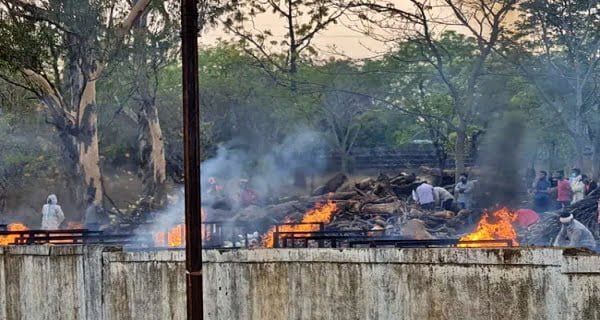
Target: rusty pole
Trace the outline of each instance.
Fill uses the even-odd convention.
[[[198,82],[198,17],[197,0],[181,0],[182,44],[183,104],[184,168],[185,186],[185,213],[186,235],[186,264],[187,296],[187,315],[189,320],[203,320],[202,260],[200,178],[200,128]]]

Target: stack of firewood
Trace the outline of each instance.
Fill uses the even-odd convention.
[[[330,222],[326,224],[326,230],[361,230],[365,231],[378,230],[381,234],[392,235],[401,235],[421,239],[456,237],[468,229],[467,221],[471,212],[463,211],[457,213],[440,209],[432,211],[423,210],[409,200],[413,189],[424,180],[413,174],[401,173],[392,177],[383,174],[358,181],[350,181],[347,176],[340,174],[336,175],[323,185],[313,191],[310,196],[299,197],[282,202],[261,207],[251,206],[240,210],[231,220],[236,221],[248,221],[258,225],[270,225],[287,221],[301,221],[304,214],[316,204],[331,201],[336,203],[337,211]]]

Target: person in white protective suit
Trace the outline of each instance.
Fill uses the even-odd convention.
[[[52,194],[48,196],[47,200],[42,209],[42,222],[41,229],[46,230],[57,230],[64,219],[64,214],[61,207],[58,204],[56,195]]]

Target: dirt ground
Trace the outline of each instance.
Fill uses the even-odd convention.
[[[23,184],[16,187],[7,194],[5,208],[4,212],[0,212],[0,223],[6,223],[19,222],[24,223],[31,228],[39,227],[41,223],[41,210],[46,201],[48,195],[53,193],[57,195],[59,202],[65,214],[65,222],[71,221],[76,222],[81,222],[83,215],[83,210],[78,208],[67,190],[66,182],[59,176],[53,175],[49,175],[43,178],[37,177],[24,177]],[[138,199],[142,189],[141,180],[135,172],[126,168],[103,170],[104,184],[108,196],[116,203],[119,208],[125,208],[131,203]],[[175,186],[171,183],[168,188],[172,190]],[[109,202],[105,201],[105,206],[111,206]]]

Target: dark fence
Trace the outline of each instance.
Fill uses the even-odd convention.
[[[349,167],[354,170],[375,169],[387,170],[387,169],[410,168],[417,168],[421,166],[438,167],[438,160],[436,156],[435,151],[431,145],[410,145],[405,147],[393,148],[378,147],[376,148],[355,148],[351,153],[351,158],[349,161]],[[332,153],[326,158],[330,169],[335,170],[341,168],[341,155],[338,153]],[[452,168],[455,164],[454,157],[451,153],[445,163],[445,168]],[[471,157],[467,157],[466,161],[466,165],[470,166],[474,162]]]

